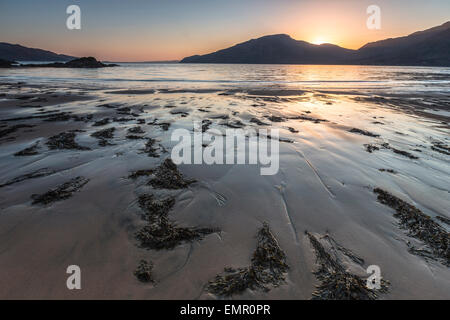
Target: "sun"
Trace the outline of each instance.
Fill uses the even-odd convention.
[[[328,41],[327,41],[322,37],[318,37],[316,38],[311,42],[316,45],[320,45],[326,43],[328,43]]]

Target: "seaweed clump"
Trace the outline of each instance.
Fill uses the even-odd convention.
[[[261,125],[261,126],[265,125],[269,125],[268,124],[264,122],[257,118],[253,117],[254,118],[251,118],[250,122],[252,123],[256,123],[257,125]]]
[[[226,126],[230,128],[236,128],[234,129],[243,128],[245,125],[239,120],[232,120],[234,121],[229,121],[224,124]]]
[[[159,218],[166,217],[171,209],[175,204],[175,198],[171,197],[166,198],[161,200],[157,200],[152,194],[145,194],[140,196],[139,195],[138,203],[140,207],[144,212],[144,216],[145,220],[150,221],[154,221]]]
[[[110,119],[108,118],[104,118],[100,120],[99,120],[95,122],[94,122],[93,126],[102,126],[108,124],[109,124]]]
[[[399,219],[401,227],[408,230],[408,235],[424,242],[431,250],[431,252],[427,252],[424,250],[420,250],[410,245],[409,252],[426,257],[433,257],[437,260],[440,260],[445,266],[450,266],[450,234],[428,216],[419,209],[414,206],[379,188],[375,188],[374,191],[378,196],[378,201],[394,209],[396,212],[393,216]]]
[[[53,174],[56,171],[46,168],[42,168],[30,173],[19,176],[8,181],[4,183],[0,184],[0,188],[7,186],[24,181],[30,179],[46,176]]]
[[[217,229],[211,228],[178,227],[165,216],[162,216],[145,226],[137,232],[136,237],[139,240],[142,247],[156,250],[167,249],[172,249],[184,242],[191,242],[195,240],[201,240],[204,236],[218,231]]]
[[[35,126],[33,125],[22,124],[18,124],[16,125],[10,126],[0,130],[0,138],[4,137],[10,134],[15,132],[19,129],[24,128],[30,128]]]
[[[369,131],[364,130],[356,128],[353,128],[348,132],[355,133],[368,136],[373,137],[377,137],[381,136],[379,134],[375,134]]]
[[[144,212],[144,219],[149,223],[136,233],[136,237],[142,247],[156,250],[167,249],[172,249],[183,242],[189,242],[202,239],[206,235],[216,232],[218,230],[210,228],[177,227],[174,222],[170,221],[168,217],[168,213],[173,207],[175,203],[175,199],[170,197],[160,200],[155,199],[153,195],[146,195],[148,194],[139,196],[138,202],[140,207]]]
[[[134,270],[134,274],[139,281],[147,283],[153,283],[154,279],[152,271],[153,267],[153,263],[152,262],[148,262],[144,260],[140,260],[139,264],[135,271]]]
[[[224,273],[216,276],[213,281],[208,282],[207,290],[219,296],[229,296],[241,293],[247,289],[260,289],[264,291],[269,291],[271,285],[276,287],[283,283],[285,279],[285,274],[289,268],[286,261],[286,256],[284,252],[279,246],[277,241],[271,232],[268,224],[264,223],[262,228],[258,232],[257,236],[258,242],[257,247],[253,254],[251,261],[251,265],[248,267],[235,269],[233,268],[225,268]]]
[[[136,140],[145,139],[145,137],[137,135],[129,134],[126,137],[127,139],[132,140]]]
[[[392,169],[379,168],[381,169],[377,169],[381,172],[386,172],[390,173],[395,174],[398,172]]]
[[[152,169],[145,170],[145,169],[143,170],[138,170],[131,173],[128,177],[128,178],[133,179],[137,179],[138,177],[145,176],[149,176],[153,174],[154,172],[154,170]]]
[[[209,128],[212,123],[212,121],[208,119],[204,119],[203,121],[202,119],[202,132],[207,132],[205,131],[209,130]]]
[[[328,120],[316,118],[311,117],[303,115],[299,115],[295,116],[289,117],[290,120],[301,120],[310,121],[316,123],[324,122],[328,122]],[[307,111],[306,113],[311,113]]]
[[[143,130],[142,130],[141,126],[136,126],[131,128],[130,127],[127,131],[130,133],[135,134],[142,134],[146,132]]]
[[[450,219],[446,217],[442,216],[436,216],[436,219],[450,226]]]
[[[438,152],[442,154],[449,155],[450,155],[450,147],[441,142],[433,142],[433,144],[431,147],[431,149]]]
[[[378,151],[379,149],[379,147],[375,145],[371,144],[364,144],[365,147],[367,152],[372,153],[374,151]]]
[[[315,252],[316,258],[319,268],[313,273],[321,283],[317,286],[317,290],[312,295],[312,300],[374,300],[378,298],[378,291],[385,294],[388,282],[381,279],[381,286],[380,290],[374,290],[367,287],[366,280],[356,275],[347,272],[344,267],[337,258],[333,258],[315,236],[306,231],[306,233]],[[362,260],[357,264],[361,264],[364,261]]]
[[[65,149],[86,150],[90,150],[90,148],[83,146],[82,146],[75,142],[75,139],[76,135],[74,131],[69,131],[67,132],[63,132],[57,135],[50,137],[46,143],[49,148],[52,149]]]
[[[110,128],[109,128],[97,131],[91,134],[92,137],[99,139],[99,140],[98,144],[101,146],[113,145],[108,141],[108,139],[112,139],[114,137],[114,133],[115,129],[116,128],[112,127]]]
[[[63,200],[70,198],[73,194],[79,190],[86,184],[89,182],[89,179],[79,176],[75,178],[58,186],[55,188],[50,190],[43,194],[37,195],[39,194],[34,194],[31,196],[33,200],[32,204],[44,204],[44,205]]]
[[[14,156],[28,156],[37,155],[38,153],[37,148],[38,150],[39,142],[38,140],[37,142],[32,145],[31,146],[19,151],[15,153],[14,152]]]
[[[170,123],[159,123],[156,125],[160,126],[161,129],[165,131],[169,131],[168,130],[170,126]]]
[[[140,150],[145,153],[150,157],[158,158],[159,156],[158,152],[157,154],[157,150],[154,146],[154,145],[156,142],[156,140],[152,138],[148,138],[146,143],[143,149]]]
[[[147,183],[157,189],[180,189],[187,188],[191,184],[196,181],[192,179],[186,180],[183,176],[179,171],[177,167],[170,158],[167,158],[156,170],[154,174],[154,178]]]
[[[419,157],[415,156],[412,154],[406,151],[397,149],[393,147],[390,146],[389,143],[384,143],[383,142],[382,147],[392,150],[395,153],[409,158],[415,160],[415,159],[419,159]]]
[[[157,119],[154,120],[148,123],[148,125],[156,125],[160,127],[163,131],[168,131],[169,128],[171,124],[167,122],[160,123],[162,122],[157,122]]]
[[[272,115],[270,116],[266,116],[266,118],[273,122],[284,122],[285,120],[284,118],[277,116]]]

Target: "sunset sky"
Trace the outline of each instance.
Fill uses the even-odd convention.
[[[194,54],[203,54],[230,46],[240,42],[270,34],[285,33],[296,39],[311,42],[329,42],[348,48],[356,49],[368,42],[404,35],[438,25],[450,20],[450,1],[446,0],[290,0],[146,0],[38,0],[0,0],[0,42],[16,43],[76,56],[94,56],[102,60],[121,61],[175,60]],[[66,7],[75,3],[81,7],[81,30],[67,30],[66,25]],[[381,7],[382,30],[369,30],[366,26],[367,15],[366,10],[371,3]]]

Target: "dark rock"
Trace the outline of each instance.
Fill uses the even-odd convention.
[[[13,67],[13,65],[17,64],[16,62],[0,59],[0,68],[9,68]]]
[[[105,64],[97,60],[93,57],[82,57],[69,61],[65,63],[57,62],[45,64],[34,64],[20,65],[20,67],[33,68],[47,68],[45,67],[54,68],[94,68],[115,67],[119,65],[115,64]]]
[[[75,59],[65,63],[65,67],[74,68],[95,68],[112,67],[119,66],[115,64],[104,64],[98,61],[93,57],[82,57],[84,58]]]

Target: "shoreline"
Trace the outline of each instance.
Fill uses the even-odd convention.
[[[284,282],[266,292],[254,287],[232,296],[236,299],[310,299],[320,281],[313,272],[317,269],[317,246],[311,237],[315,237],[327,252],[337,252],[336,258],[350,274],[364,279],[367,265],[379,265],[384,279],[390,281],[389,292],[380,294],[379,299],[449,299],[449,269],[431,256],[425,258],[408,252],[408,241],[420,249],[421,244],[408,236],[397,224],[392,209],[378,202],[373,189],[380,187],[416,206],[448,232],[448,227],[436,217],[447,215],[446,208],[450,207],[448,156],[433,149],[445,150],[434,142],[448,143],[448,117],[432,114],[425,119],[418,108],[426,106],[408,97],[391,96],[389,102],[366,93],[362,102],[347,92],[338,94],[307,90],[284,96],[280,90],[251,91],[245,88],[230,92],[226,90],[155,90],[144,94],[124,88],[124,94],[113,94],[109,88],[61,89],[49,93],[50,87],[24,84],[0,85],[5,100],[0,102],[0,128],[3,132],[0,142],[0,184],[12,183],[1,187],[0,208],[0,267],[8,277],[0,276],[0,296],[9,299],[19,298],[202,299],[219,298],[204,287],[228,267],[236,270],[252,266],[252,254],[258,247],[257,234],[265,221],[285,256],[289,270],[284,272]],[[240,120],[244,128],[274,127],[280,129],[280,136],[295,143],[280,143],[280,172],[274,176],[259,176],[259,166],[183,165],[176,167],[185,179],[196,179],[193,183],[179,189],[156,188],[148,184],[154,173],[170,155],[172,129],[181,128],[192,129],[192,120],[210,120],[210,127],[223,130]],[[141,248],[134,234],[147,225],[138,202],[139,196],[151,194],[159,201],[173,197],[175,203],[166,214],[177,228],[214,228],[218,230],[195,240],[183,241],[171,249],[159,250]],[[89,180],[68,197],[45,205],[33,204],[31,196],[60,188],[78,176]],[[65,287],[65,267],[71,264],[81,265],[84,289],[70,293]],[[153,262],[154,284],[142,284],[133,274],[141,259]],[[51,149],[51,138],[63,133],[70,133],[56,149]],[[439,95],[429,95],[444,110],[447,102]],[[18,156],[13,154],[31,147],[32,156]],[[92,135],[107,128],[116,128],[111,135]],[[152,170],[146,172],[134,179],[128,177],[137,170]],[[366,143],[378,147],[371,154],[366,150]],[[415,155],[414,160],[395,150]],[[351,252],[354,260],[341,252]],[[13,127],[27,124],[34,127]]]

